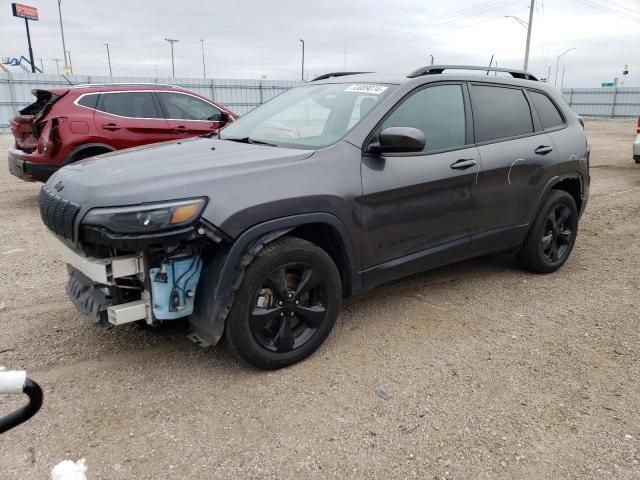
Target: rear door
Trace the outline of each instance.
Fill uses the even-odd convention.
[[[558,159],[551,137],[540,128],[539,120],[534,115],[528,99],[522,88],[504,85],[473,83],[470,87],[475,136],[482,164],[478,179],[478,199],[477,210],[481,232],[474,237],[472,244],[473,250],[480,251],[516,244],[526,232],[526,225],[537,198],[537,193],[545,170]]]
[[[417,153],[404,153],[363,156],[362,179],[363,194],[361,205],[364,222],[364,262],[368,271],[364,281],[373,284],[433,266],[434,261],[447,262],[449,258],[460,258],[467,251],[470,235],[476,231],[478,220],[475,210],[476,178],[479,166],[479,154],[472,140],[470,118],[466,115],[470,106],[462,83],[443,83],[422,87],[405,98],[387,117],[377,129],[377,133],[387,127],[413,127],[422,131],[427,139],[425,149]]]
[[[170,128],[173,138],[177,138],[195,136],[207,133],[215,132],[223,126],[221,110],[214,105],[196,96],[181,92],[159,91],[156,94],[159,100]]]
[[[94,116],[94,121],[98,134],[106,144],[110,145],[117,149],[127,148],[171,139],[169,127],[161,112],[151,91],[130,91],[126,92],[102,92],[99,97]]]

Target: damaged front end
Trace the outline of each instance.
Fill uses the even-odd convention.
[[[66,292],[79,311],[98,323],[118,325],[137,322],[151,328],[160,328],[193,315],[196,307],[196,299],[204,267],[218,255],[223,255],[228,241],[225,235],[200,217],[206,203],[206,198],[200,198],[115,208],[97,208],[89,210],[78,223],[76,217],[79,209],[76,205],[59,197],[44,186],[40,196],[40,206],[43,222],[53,231],[52,246],[66,261],[69,277]],[[202,344],[210,343],[196,336],[195,340]]]

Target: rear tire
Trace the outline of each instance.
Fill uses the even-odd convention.
[[[552,190],[543,201],[540,209],[534,220],[526,238],[518,255],[520,262],[525,268],[538,273],[550,273],[555,271],[563,265],[572,251],[576,238],[578,226],[578,211],[573,197],[565,191]]]
[[[342,293],[341,279],[336,265],[328,254],[313,243],[294,237],[283,237],[267,245],[247,268],[241,285],[236,295],[225,329],[226,346],[240,359],[258,368],[271,370],[282,368],[302,360],[312,354],[326,339],[333,327],[340,309]]]

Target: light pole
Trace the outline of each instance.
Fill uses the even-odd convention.
[[[204,43],[204,39],[200,39],[201,43],[202,51],[202,55],[203,73],[203,78],[206,78],[206,69],[205,58]]]
[[[170,44],[171,48],[171,52],[172,72],[172,77],[175,78],[174,56],[174,44],[178,42],[180,40],[176,39],[165,38],[165,42],[166,41]]]
[[[510,15],[503,17],[506,18],[511,18],[527,30],[527,36],[525,50],[525,54],[523,70],[527,71],[528,67],[529,54],[530,48],[531,30],[533,18],[534,0],[531,1],[530,9],[529,22],[527,22],[516,16]]]
[[[529,16],[529,20],[527,26],[527,37],[526,41],[525,54],[524,65],[523,70],[527,71],[528,67],[530,47],[533,19],[534,8],[534,4],[535,0],[531,0]]]
[[[58,0],[59,14],[60,25],[63,50],[64,62],[64,67],[67,67],[67,58],[66,54],[67,50],[66,49],[62,18],[61,9],[61,1],[63,0]]]
[[[430,56],[430,65],[434,65],[434,57],[431,53]]]
[[[55,59],[51,59],[56,63],[56,68],[58,76],[60,74],[59,65],[60,61],[62,61],[62,59],[57,58],[53,58]]]
[[[577,49],[573,47],[568,49],[557,57],[556,68],[554,80],[554,86],[557,86],[558,72],[560,58],[562,57],[571,51]]]
[[[303,39],[300,39],[301,44],[302,48],[302,56],[301,75],[301,80],[304,81],[304,71],[305,51],[305,43]]]
[[[107,54],[108,63],[109,71],[109,76],[112,77],[112,70],[110,57],[109,44],[107,43],[105,43]]]

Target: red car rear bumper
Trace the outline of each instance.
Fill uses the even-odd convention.
[[[38,181],[45,182],[56,170],[60,168],[60,164],[43,163],[36,161],[45,159],[37,154],[28,154],[17,149],[13,148],[9,150],[8,159],[8,166],[11,174],[25,181]],[[48,158],[46,160],[52,160]]]

